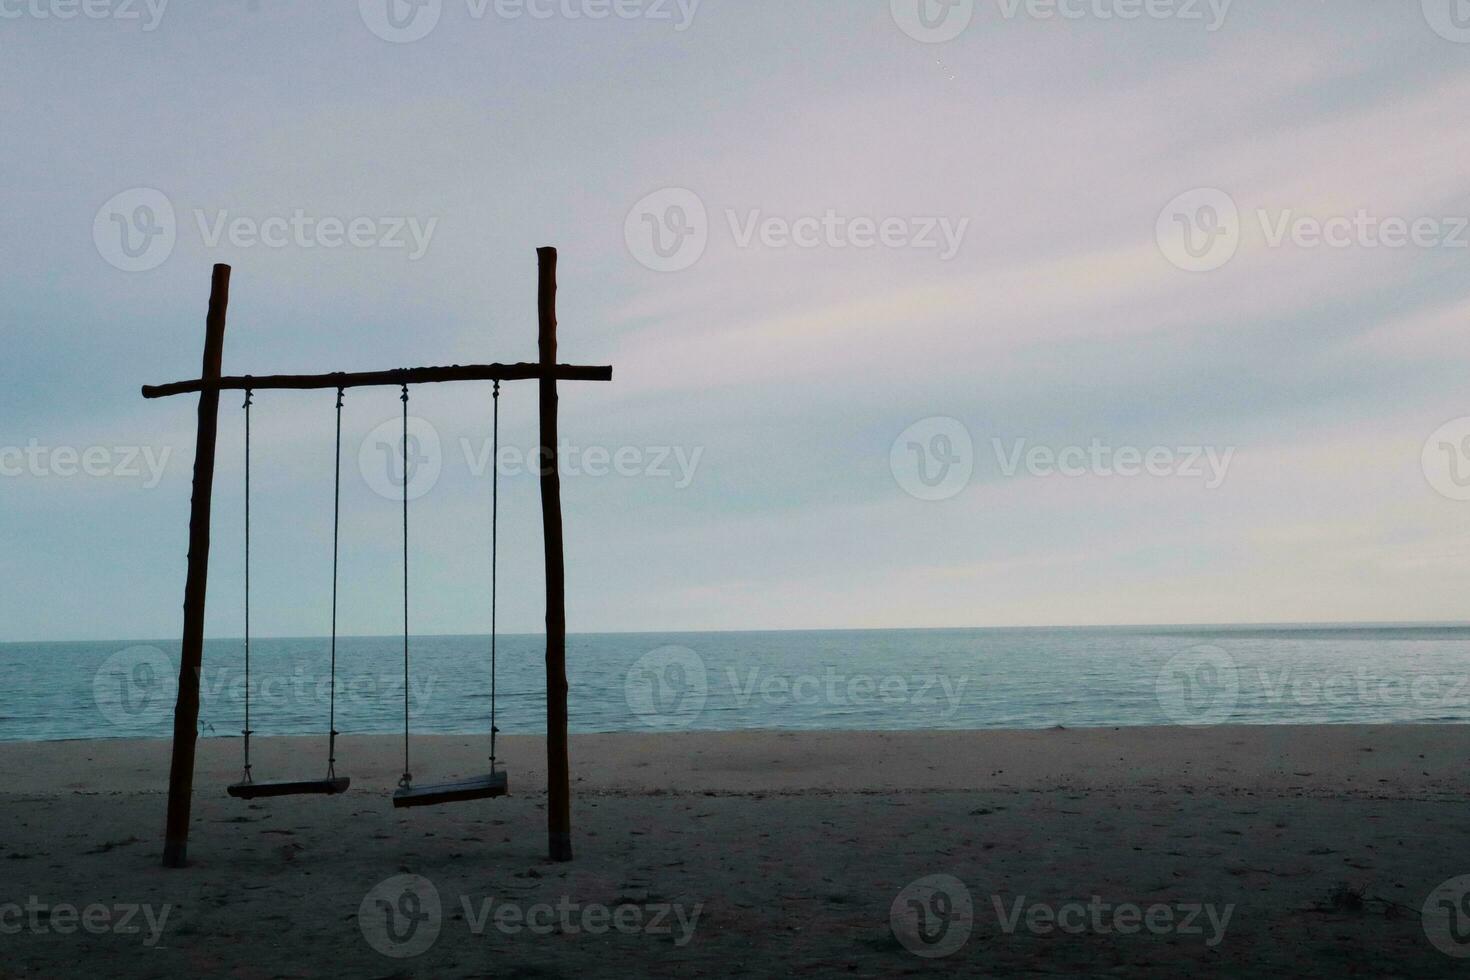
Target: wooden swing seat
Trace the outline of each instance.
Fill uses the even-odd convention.
[[[337,777],[328,779],[312,780],[268,782],[241,782],[230,785],[227,790],[229,796],[245,800],[296,795],[336,795],[346,792],[350,785],[350,777]]]
[[[466,780],[398,789],[393,796],[393,804],[395,808],[426,806],[504,796],[508,794],[508,773],[501,771]]]

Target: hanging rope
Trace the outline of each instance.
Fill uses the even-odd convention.
[[[409,392],[405,382],[401,395],[403,424],[401,449],[402,455],[401,469],[402,487],[404,644],[404,762],[403,773],[399,783],[402,788],[411,788],[412,780],[409,759],[409,599],[408,580],[409,571],[408,530],[408,414]]]
[[[339,387],[337,391],[336,410],[336,436],[334,494],[332,591],[331,652],[329,710],[329,750],[328,779],[335,778],[335,740],[339,733],[335,727],[335,675],[337,635],[339,551],[341,477],[342,414],[346,388]]]
[[[496,711],[497,699],[496,692],[497,670],[496,650],[497,630],[496,622],[497,596],[498,530],[498,445],[500,382],[495,380],[493,396],[492,479],[491,630],[491,671],[490,762],[492,775],[496,770],[496,737],[499,730],[496,724]]]
[[[244,641],[245,675],[243,743],[243,782],[251,782],[250,739],[253,734],[250,723],[250,516],[251,430],[251,407],[253,403],[253,390],[247,388],[243,407],[245,415],[244,531],[245,535],[244,558]]]

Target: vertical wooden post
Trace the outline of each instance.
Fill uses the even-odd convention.
[[[538,290],[540,378],[539,383],[540,467],[547,605],[546,622],[548,823],[550,860],[569,862],[572,858],[570,827],[570,789],[568,749],[567,679],[565,665],[565,601],[563,536],[558,453],[558,394],[554,372],[557,359],[556,279],[558,254],[555,248],[538,248],[539,283]]]
[[[201,378],[205,382],[200,394],[192,495],[180,673],[175,715],[163,866],[170,868],[186,867],[198,723],[200,679],[210,543],[210,522],[217,430],[222,355],[231,268],[219,263],[213,269]]]

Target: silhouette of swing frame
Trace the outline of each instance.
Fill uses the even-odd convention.
[[[557,364],[557,249],[538,248],[538,362],[399,369],[375,372],[239,377],[222,376],[223,345],[231,275],[230,265],[218,264],[213,269],[201,374],[198,379],[142,388],[143,398],[154,399],[197,392],[199,397],[179,682],[174,721],[163,865],[168,868],[186,867],[198,730],[199,697],[210,542],[210,524],[220,393],[224,391],[299,390],[432,384],[456,381],[539,381],[540,469],[546,597],[548,831],[549,855],[553,861],[571,861],[570,786],[567,737],[567,685],[565,667],[565,575],[558,447],[558,381],[612,381],[612,367]],[[504,780],[504,772],[487,777],[415,790],[416,800],[394,804],[408,806],[500,795],[484,780]]]

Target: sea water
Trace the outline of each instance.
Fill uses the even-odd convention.
[[[573,635],[567,640],[570,726],[576,732],[773,729],[886,730],[1081,727],[1192,724],[1470,722],[1470,627],[1304,627],[980,629]],[[0,644],[0,740],[169,736],[177,684],[178,644],[174,641]],[[403,638],[339,638],[335,680],[337,729],[348,734],[401,732],[405,687],[413,731],[421,733],[487,732],[491,715],[490,640],[482,636],[412,637],[405,683]],[[333,681],[327,639],[253,639],[249,679],[252,727],[260,736],[320,734],[327,730]],[[545,731],[544,637],[516,634],[496,641],[496,724],[507,734]],[[205,736],[239,736],[247,688],[242,640],[208,640],[201,679],[200,729]]]

